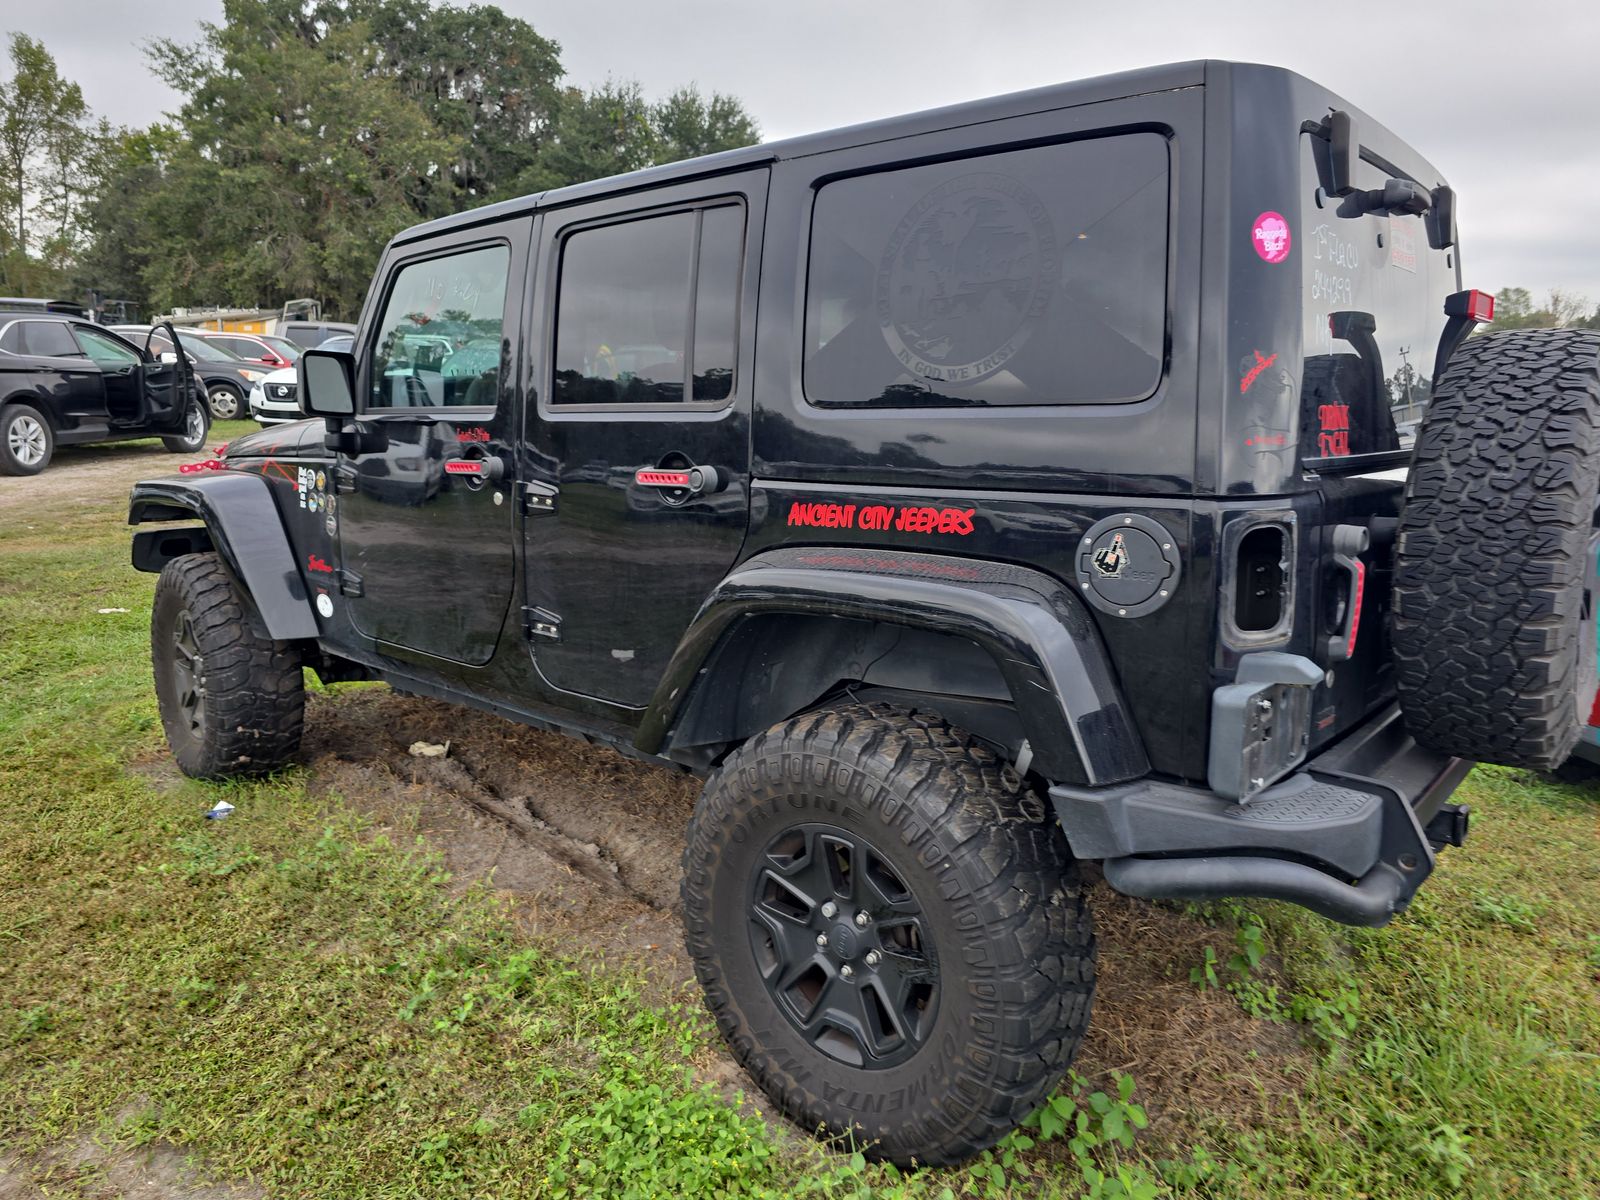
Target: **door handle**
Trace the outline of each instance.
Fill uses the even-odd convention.
[[[445,474],[465,476],[479,483],[501,480],[506,469],[503,460],[497,456],[483,458],[465,458],[446,461],[444,465]]]
[[[692,496],[720,490],[722,480],[715,468],[707,466],[697,466],[684,469],[643,468],[635,472],[635,484],[671,490],[683,490]]]

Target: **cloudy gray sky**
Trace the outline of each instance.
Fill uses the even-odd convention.
[[[592,84],[609,76],[638,78],[652,95],[689,81],[741,97],[773,138],[1110,71],[1175,60],[1216,57],[1281,64],[1318,80],[1384,122],[1433,161],[1458,190],[1466,282],[1473,287],[1562,287],[1600,303],[1600,222],[1594,217],[1600,184],[1600,4],[1590,0],[1457,0],[1453,3],[1306,4],[1288,0],[1126,0],[1113,4],[1072,0],[815,0],[781,5],[751,0],[502,0],[499,4],[560,43],[571,83]],[[199,21],[219,18],[221,0],[165,0],[160,6],[120,0],[0,0],[0,33],[20,29],[44,41],[96,111],[124,125],[149,122],[178,102],[146,69],[137,45],[153,33],[184,37]]]

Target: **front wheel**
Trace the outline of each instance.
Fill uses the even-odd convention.
[[[219,384],[208,388],[208,403],[212,417],[217,420],[231,420],[238,416],[242,407],[242,397],[238,391],[226,384]]]
[[[50,425],[40,412],[28,405],[13,404],[0,411],[0,475],[22,476],[38,474],[47,466],[53,454],[54,442]]]
[[[303,725],[304,702],[302,656],[295,644],[273,641],[254,629],[259,620],[250,602],[214,553],[184,555],[167,562],[158,579],[152,616],[151,646],[155,688],[164,730],[180,770],[193,777],[207,779],[268,773],[291,762],[298,749]]]
[[[928,1165],[958,1162],[992,1145],[1037,1106],[1064,1074],[1087,1027],[1094,984],[1095,945],[1077,871],[1061,831],[1037,794],[1007,775],[991,751],[935,716],[883,706],[851,706],[805,714],[760,734],[731,755],[709,780],[690,823],[683,887],[687,945],[712,1013],[733,1054],[788,1117],[809,1131],[859,1137],[875,1158]]]
[[[210,420],[206,407],[197,399],[191,399],[185,413],[184,432],[180,435],[162,437],[163,446],[170,452],[179,453],[194,453],[203,448],[209,432]]]

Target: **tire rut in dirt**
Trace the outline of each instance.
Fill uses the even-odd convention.
[[[1594,693],[1596,649],[1592,616],[1583,610],[1595,583],[1589,552],[1600,481],[1600,335],[1579,331],[1520,331],[1471,339],[1456,352],[1436,388],[1417,440],[1400,527],[1396,559],[1392,635],[1399,698],[1412,736],[1436,751],[1493,763],[1549,769],[1563,761],[1586,722]]]
[[[1094,983],[1095,946],[1082,887],[1060,829],[1037,794],[1016,788],[990,750],[936,716],[880,706],[850,706],[805,714],[754,737],[713,773],[697,806],[684,856],[684,919],[687,943],[714,1018],[736,1057],[788,1117],[805,1129],[854,1134],[871,1143],[869,1154],[900,1163],[938,1164],[960,1161],[997,1142],[1038,1104],[1064,1074],[1087,1026]],[[935,1023],[911,1057],[853,1066],[819,1050],[771,995],[754,940],[746,890],[770,863],[763,848],[803,822],[832,823],[879,846],[927,918],[940,963]],[[829,968],[820,996],[838,984],[844,967]]]

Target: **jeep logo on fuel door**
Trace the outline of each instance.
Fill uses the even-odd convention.
[[[959,176],[930,191],[907,212],[897,226],[877,271],[875,301],[878,322],[891,351],[909,372],[930,381],[974,382],[1001,369],[1021,348],[1038,319],[1048,307],[1061,256],[1045,205],[1019,181],[1010,176],[989,172]]]

